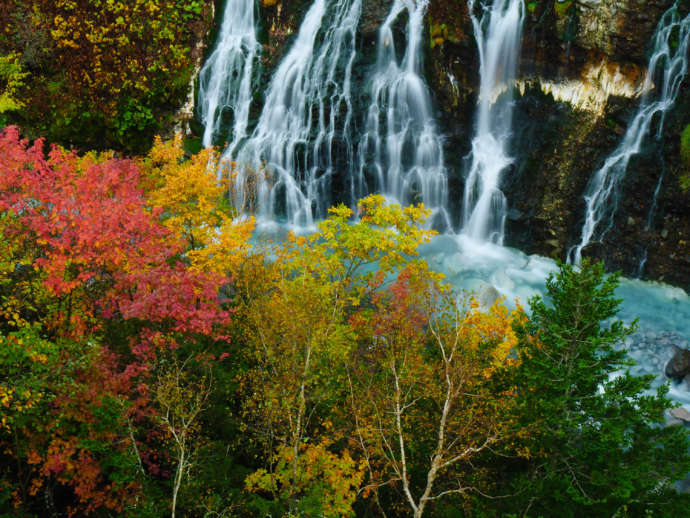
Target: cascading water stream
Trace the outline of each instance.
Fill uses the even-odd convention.
[[[264,107],[252,135],[239,145],[234,142],[229,149],[237,148],[235,153],[226,151],[224,157],[241,165],[239,171],[235,171],[233,192],[240,198],[235,200],[236,206],[246,208],[247,189],[255,190],[257,216],[261,219],[273,219],[278,213],[285,214],[288,224],[299,227],[311,227],[315,217],[325,215],[330,199],[330,181],[335,172],[335,155],[344,156],[346,164],[353,162],[351,80],[353,64],[356,56],[355,35],[361,12],[362,0],[315,0],[306,14],[293,45],[274,73],[266,95]]]
[[[367,111],[364,132],[359,145],[359,170],[353,178],[351,194],[352,202],[367,193],[366,178],[371,175],[375,178],[376,188],[390,200],[404,205],[420,201],[432,210],[432,225],[439,230],[453,230],[447,213],[448,185],[441,141],[431,107],[430,95],[422,77],[420,61],[425,12],[428,6],[428,0],[395,0],[388,16],[379,31],[376,66],[371,83],[371,103]],[[396,44],[393,26],[403,14],[407,15],[407,36],[401,60],[397,53],[400,44]]]
[[[255,62],[259,55],[261,47],[256,38],[255,0],[227,0],[218,41],[214,50],[204,65],[199,76],[198,108],[201,122],[205,126],[202,141],[204,147],[211,147],[220,136],[225,111],[232,110],[233,124],[227,139],[235,144],[240,142],[246,136],[252,93],[252,75]]]
[[[659,115],[656,138],[661,137],[666,112],[673,106],[688,68],[688,52],[690,48],[690,14],[681,20],[676,4],[663,15],[658,25],[644,86],[645,92],[636,115],[628,127],[622,141],[591,179],[584,198],[586,203],[585,220],[582,230],[580,243],[571,249],[568,255],[569,262],[579,264],[582,258],[582,250],[593,240],[601,240],[612,227],[618,201],[618,188],[625,175],[630,159],[641,151],[655,116]]]
[[[472,141],[471,164],[464,192],[463,217],[463,233],[473,239],[492,242],[501,245],[503,241],[506,207],[506,197],[500,189],[501,175],[506,168],[512,164],[513,160],[508,153],[508,147],[512,132],[512,121],[513,105],[511,93],[516,75],[524,16],[524,0],[496,0],[490,5],[480,5],[483,12],[480,18],[474,14],[475,0],[469,0],[468,4],[479,52],[480,68],[480,86],[475,136]]]

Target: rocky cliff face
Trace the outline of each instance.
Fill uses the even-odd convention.
[[[672,0],[589,0],[556,2],[540,0],[526,2],[527,12],[516,97],[516,133],[513,147],[518,158],[512,171],[505,175],[503,190],[509,201],[506,243],[525,251],[565,259],[568,248],[578,242],[584,215],[583,193],[591,176],[620,141],[642,95],[650,42],[661,15],[672,5]],[[690,288],[690,196],[680,188],[679,179],[683,170],[679,150],[680,133],[690,121],[690,91],[686,87],[667,122],[663,139],[650,143],[629,167],[613,226],[602,243],[593,243],[584,254],[605,260],[610,268],[622,269],[626,275],[638,275],[643,262],[642,275]],[[447,2],[433,0],[429,11],[431,38],[429,57],[429,80],[438,102],[443,129],[448,138],[448,160],[456,171],[463,171],[463,158],[468,152],[477,82],[476,48],[465,3],[460,1],[450,16]],[[659,190],[658,205],[649,221],[650,206],[662,172],[665,176]],[[454,192],[462,193],[462,175],[455,178]],[[681,6],[687,13],[690,5]]]
[[[298,29],[305,11],[309,6],[309,0],[259,0],[262,24],[261,38],[264,44],[264,63],[268,71],[275,67],[286,50],[292,37]]]
[[[645,52],[651,36],[662,13],[672,5],[673,0],[579,0],[572,5],[575,11],[572,15],[565,11],[562,17],[573,16],[576,20],[576,30],[575,41],[577,45],[584,49],[600,52],[613,60],[623,62],[630,61],[644,63]],[[563,5],[570,2],[558,2]]]
[[[568,248],[578,241],[584,213],[583,193],[591,176],[620,141],[642,95],[650,41],[662,13],[671,6],[673,0],[526,0],[526,19],[516,95],[514,152],[518,159],[501,187],[508,199],[507,243],[525,251],[565,259]],[[680,188],[679,178],[685,166],[680,162],[680,133],[690,121],[690,90],[686,87],[667,123],[663,139],[648,146],[629,166],[613,228],[602,243],[593,243],[584,253],[605,260],[610,268],[621,268],[626,275],[636,275],[645,256],[643,275],[690,288],[690,196]],[[478,80],[478,57],[466,0],[431,0],[428,12],[428,45],[424,63],[444,136],[454,219],[459,224],[462,193],[473,129]],[[259,0],[264,44],[264,84],[289,45],[309,4],[310,0]],[[362,92],[360,102],[365,103],[367,74],[374,60],[378,27],[386,16],[393,0],[364,0],[358,42],[360,53],[355,68],[355,89]],[[665,175],[659,191],[658,204],[652,219],[648,221],[650,205],[662,171]],[[690,0],[681,0],[681,11],[690,11]]]

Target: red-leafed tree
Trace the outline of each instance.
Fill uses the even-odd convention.
[[[156,323],[167,322],[175,332],[214,333],[214,327],[228,322],[229,312],[219,310],[217,291],[228,280],[217,274],[193,272],[184,264],[183,243],[158,221],[158,214],[147,209],[138,168],[132,161],[92,155],[81,157],[55,147],[45,156],[42,141],[38,140],[32,145],[20,140],[17,129],[10,128],[0,135],[0,211],[11,218],[5,230],[5,240],[22,240],[25,265],[41,273],[43,286],[51,301],[50,307],[43,308],[57,333],[78,336],[88,330],[85,325],[98,315],[109,317],[116,313],[127,319],[137,319]]]
[[[232,312],[218,294],[231,280],[221,272],[195,269],[186,255],[187,243],[163,224],[160,210],[148,206],[139,165],[107,154],[79,156],[54,146],[47,154],[41,139],[31,143],[21,139],[17,128],[0,131],[0,239],[4,244],[0,259],[0,337],[7,345],[0,357],[0,367],[4,373],[0,396],[7,395],[0,438],[3,454],[24,467],[9,473],[0,471],[0,506],[3,487],[17,486],[11,497],[15,502],[38,499],[45,503],[56,487],[69,489],[70,495],[61,497],[74,512],[106,508],[124,513],[143,484],[173,457],[167,450],[166,430],[160,427],[154,395],[156,361],[179,347],[225,340]],[[24,369],[12,368],[18,361]]]

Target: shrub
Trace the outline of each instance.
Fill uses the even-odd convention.
[[[204,32],[206,20],[203,0],[131,0],[126,2],[107,0],[10,0],[7,10],[8,28],[0,40],[0,52],[17,53],[31,70],[31,76],[23,90],[25,108],[17,116],[17,120],[37,134],[43,134],[50,140],[83,148],[116,148],[131,152],[142,152],[149,148],[155,132],[165,124],[184,99],[193,68],[195,42]]]

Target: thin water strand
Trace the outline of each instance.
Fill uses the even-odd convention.
[[[367,178],[372,178],[376,189],[391,201],[404,205],[421,201],[432,210],[431,224],[439,230],[450,231],[452,227],[447,211],[448,190],[447,173],[444,163],[442,140],[439,134],[432,109],[429,91],[422,77],[421,64],[423,29],[428,0],[396,0],[379,31],[375,70],[371,82],[371,102],[367,110],[363,133],[358,146],[359,166],[351,180],[351,203],[367,193]],[[397,42],[393,27],[404,15],[406,19],[406,42]],[[403,49],[402,58],[398,56],[398,49]]]
[[[257,39],[255,0],[227,0],[220,32],[215,48],[201,70],[199,78],[198,111],[204,130],[202,141],[204,147],[211,147],[217,139],[226,137],[230,142],[238,143],[246,136],[252,95],[252,77],[255,63],[260,54],[261,47]],[[228,111],[232,112],[232,126],[227,135],[221,135],[224,114]]]
[[[649,209],[644,229],[646,233],[651,230],[658,207],[658,199],[665,176],[665,166],[662,161],[662,171],[657,182],[653,195],[652,203]],[[636,278],[642,278],[648,256],[650,242],[644,248],[643,252],[642,252],[636,275]]]
[[[476,132],[472,142],[471,163],[464,191],[463,208],[463,233],[476,240],[503,244],[506,212],[506,198],[500,187],[502,173],[515,161],[509,154],[509,144],[512,134],[513,100],[511,94],[515,80],[521,44],[522,29],[524,18],[524,4],[522,0],[495,0],[491,5],[483,4],[477,6],[482,12],[480,17],[475,14],[475,0],[469,0],[468,4],[479,52],[480,68],[480,87],[476,120]]]
[[[346,163],[352,163],[352,68],[356,55],[355,36],[361,12],[361,0],[315,0],[306,14],[295,41],[275,72],[267,91],[264,107],[252,135],[238,146],[231,145],[229,149],[236,148],[236,152],[225,151],[225,161],[233,161],[241,167],[235,173],[233,193],[246,193],[248,183],[255,189],[256,211],[260,219],[272,220],[279,215],[284,216],[289,224],[296,227],[312,227],[315,217],[324,217],[330,201],[331,178],[335,173],[336,155],[343,156]],[[234,200],[241,206],[244,200]]]
[[[690,48],[690,14],[681,19],[675,4],[662,17],[658,25],[653,44],[653,49],[645,79],[644,94],[639,106],[637,113],[628,127],[622,141],[591,179],[584,197],[586,205],[584,222],[580,242],[569,251],[568,261],[574,264],[580,264],[582,257],[582,250],[593,241],[601,241],[612,226],[619,199],[618,187],[625,176],[630,159],[641,151],[655,119],[658,115],[657,129],[655,135],[657,139],[661,138],[666,113],[674,104],[688,70],[688,52]],[[655,204],[658,188],[655,192]]]

